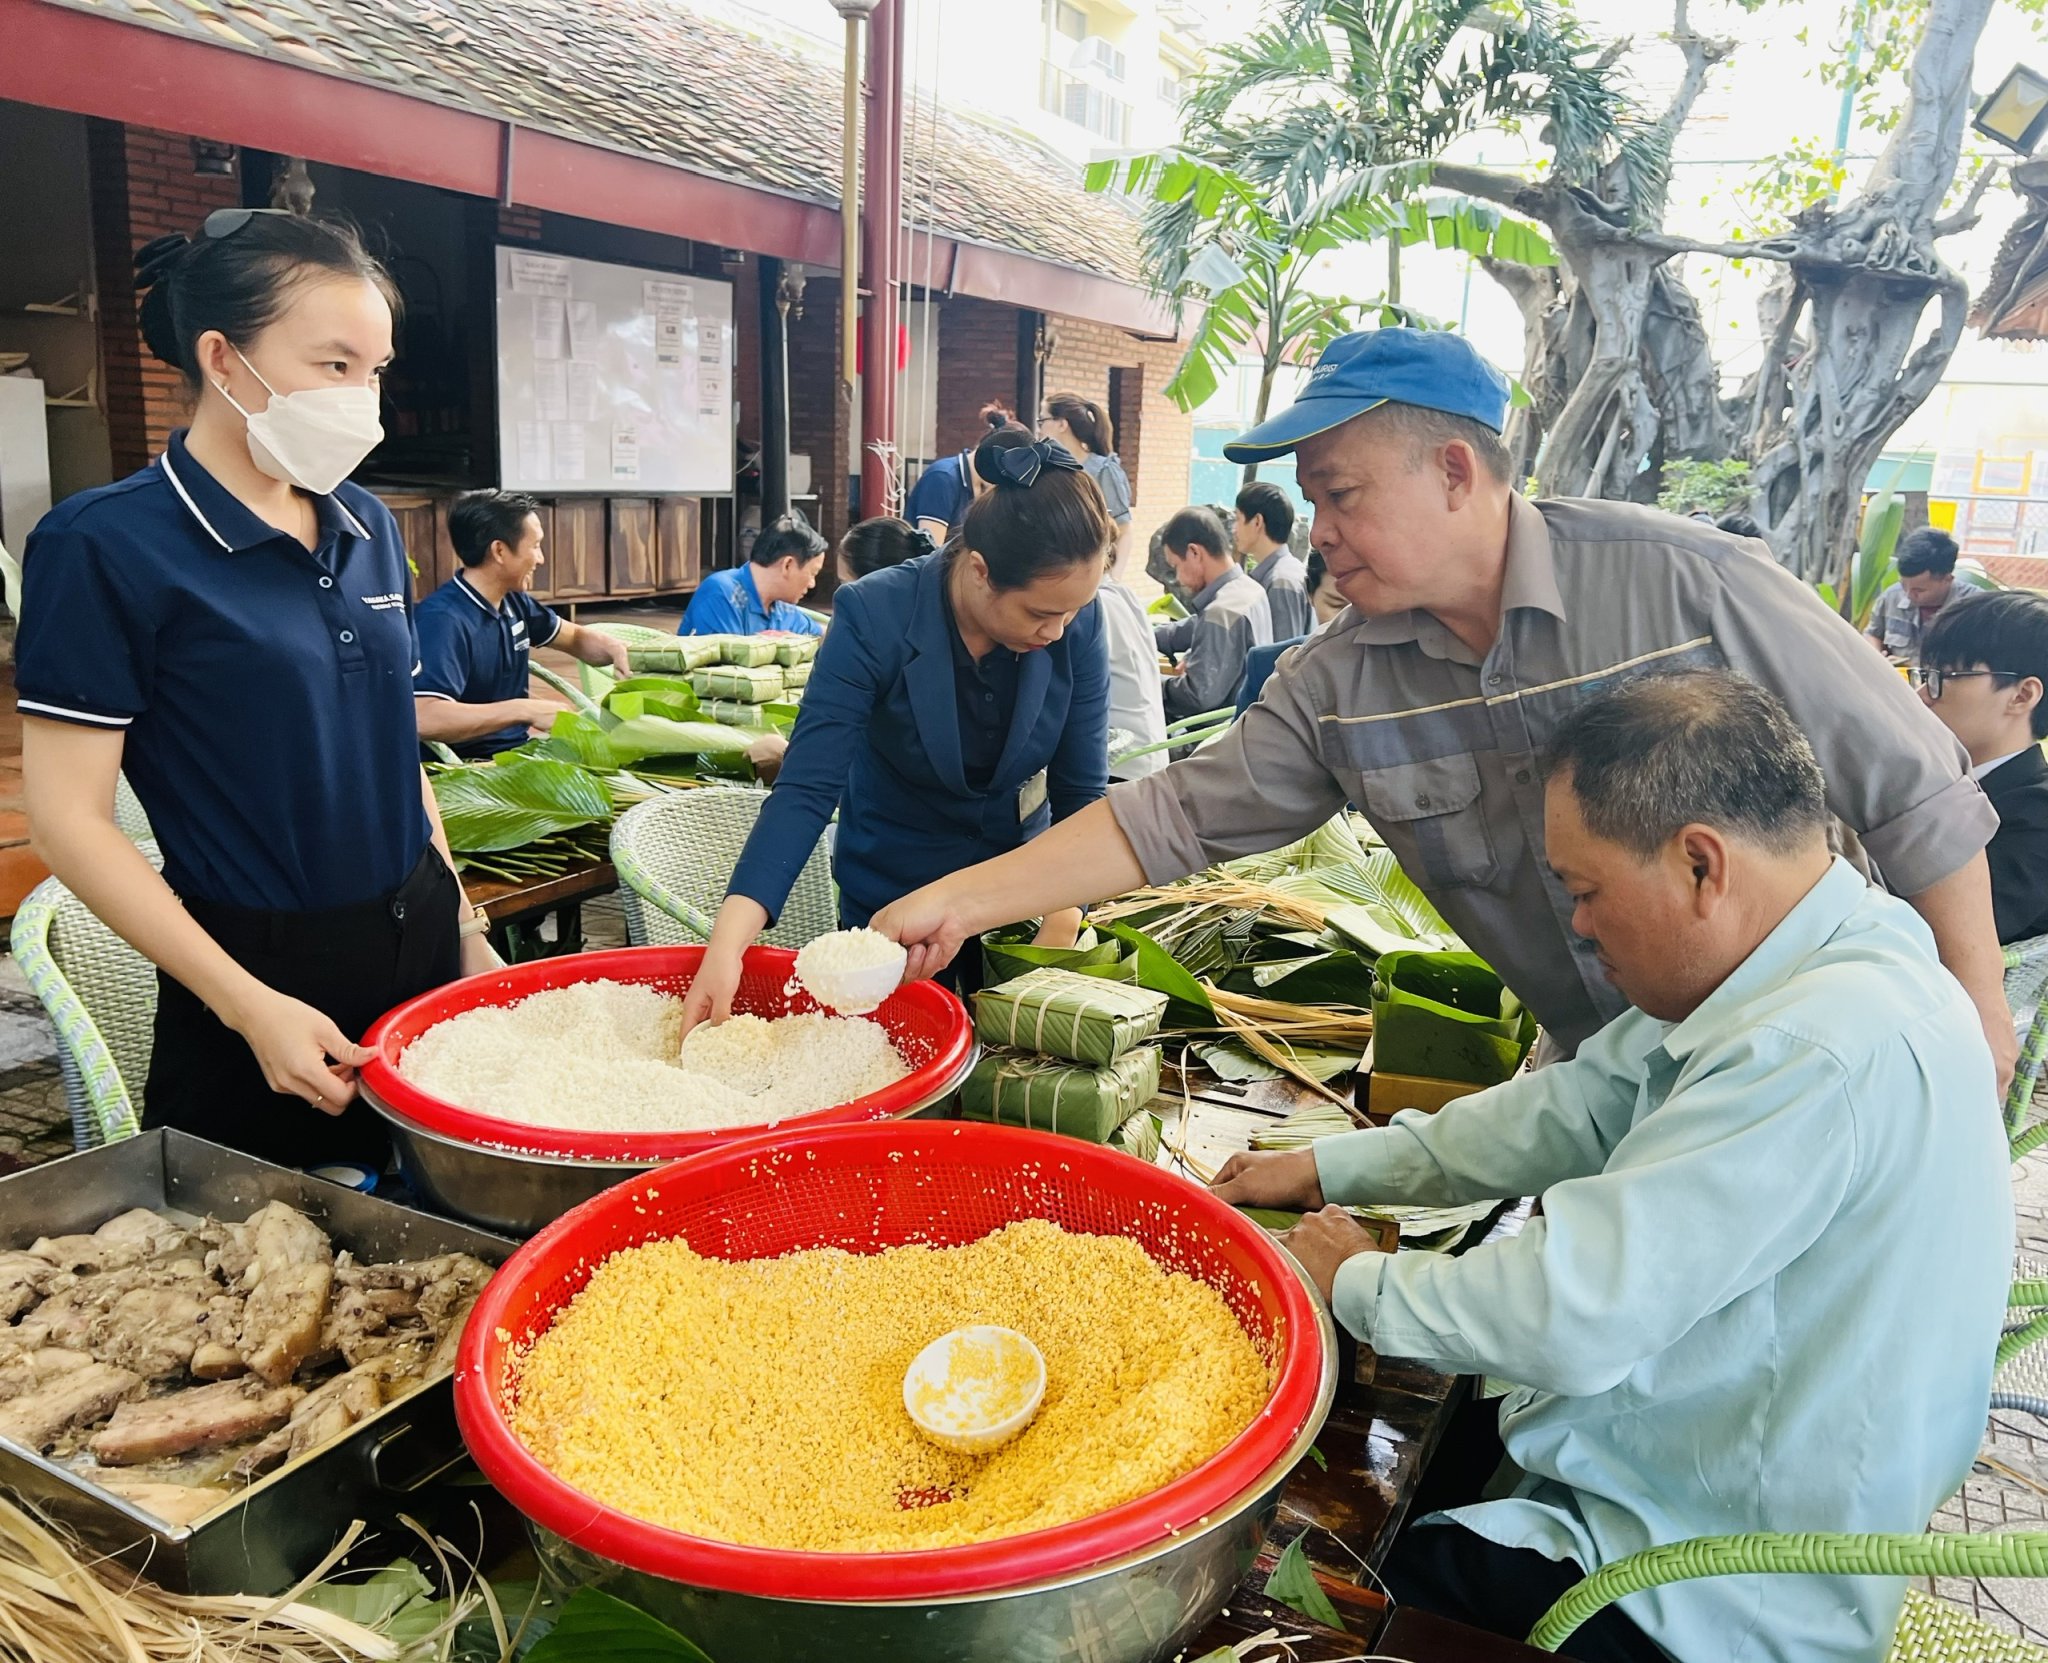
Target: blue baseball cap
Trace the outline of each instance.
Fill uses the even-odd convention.
[[[1326,346],[1299,399],[1290,407],[1223,446],[1226,459],[1237,464],[1266,461],[1292,452],[1301,442],[1391,401],[1471,418],[1498,433],[1504,430],[1510,398],[1509,382],[1460,335],[1397,326],[1342,335]]]

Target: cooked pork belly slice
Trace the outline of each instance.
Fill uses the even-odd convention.
[[[287,1421],[294,1405],[306,1395],[297,1387],[265,1387],[261,1382],[236,1380],[196,1387],[153,1399],[121,1403],[106,1427],[90,1440],[90,1452],[103,1464],[125,1466],[224,1447],[269,1434]]]
[[[143,1379],[134,1372],[95,1362],[61,1372],[36,1389],[0,1406],[0,1435],[41,1454],[73,1427],[94,1424],[144,1387]]]
[[[45,1258],[26,1252],[0,1251],[0,1322],[9,1322],[34,1305],[43,1295],[56,1273],[56,1267]]]
[[[93,1359],[84,1351],[59,1348],[38,1348],[17,1353],[0,1364],[0,1402],[9,1401],[41,1388],[60,1375],[90,1364]]]

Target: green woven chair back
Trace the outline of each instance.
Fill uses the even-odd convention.
[[[132,1135],[139,1129],[142,1090],[148,1074],[157,996],[156,969],[120,938],[54,877],[36,887],[17,914],[12,928],[12,949],[22,973],[50,1016],[58,1042],[60,1068],[77,1148],[85,1149]],[[141,850],[160,870],[162,859],[154,843],[143,842]]]
[[[619,877],[629,939],[635,944],[685,944],[706,942],[733,870],[768,794],[755,788],[715,786],[655,798],[630,808],[615,824],[611,839],[612,858]],[[772,945],[799,947],[837,927],[838,913],[826,841],[822,839],[805,863],[781,916],[761,939]]]

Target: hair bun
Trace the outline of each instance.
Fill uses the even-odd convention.
[[[190,239],[180,233],[170,233],[156,238],[145,244],[133,257],[138,290],[151,288],[165,277],[177,264],[190,245]]]

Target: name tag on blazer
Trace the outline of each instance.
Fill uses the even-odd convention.
[[[1018,817],[1020,824],[1029,821],[1048,801],[1047,773],[1041,770],[1021,787],[1018,796]]]

